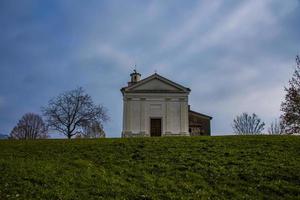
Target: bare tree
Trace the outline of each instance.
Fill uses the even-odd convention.
[[[290,134],[295,133],[300,133],[300,58],[298,54],[296,57],[296,68],[293,75],[291,80],[289,82],[289,87],[285,87],[286,94],[284,103],[283,101],[281,105],[281,111],[284,113],[281,115],[281,119],[285,127],[285,131]]]
[[[95,122],[89,122],[91,123],[87,123],[82,126],[82,130],[83,131],[79,132],[77,136],[81,138],[104,138],[105,136],[105,132],[101,123]]]
[[[43,139],[48,138],[48,131],[46,126],[41,117],[41,116],[38,115],[33,113],[26,113],[19,121],[18,123],[13,129],[10,134],[10,138],[15,139]]]
[[[49,127],[62,133],[70,139],[70,138],[78,133],[86,123],[97,122],[101,124],[108,120],[107,110],[101,105],[95,105],[92,100],[91,96],[85,93],[85,91],[80,87],[70,91],[65,92],[50,100],[48,106],[42,108],[43,113],[47,120]]]
[[[277,121],[279,120],[275,119],[276,120],[271,123],[269,129],[268,127],[268,132],[270,135],[274,135],[283,134],[285,133],[284,126],[281,120]]]
[[[241,115],[236,117],[233,122],[233,124],[232,126],[235,133],[239,135],[250,135],[259,134],[263,131],[265,124],[254,112],[252,115],[252,116],[247,113],[242,113]]]

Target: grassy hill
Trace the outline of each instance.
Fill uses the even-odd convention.
[[[81,140],[0,141],[0,199],[209,199],[243,199],[256,199],[260,198],[273,199],[300,199],[300,137],[292,136],[228,136],[226,137],[178,137]]]

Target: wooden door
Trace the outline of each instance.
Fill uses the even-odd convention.
[[[156,137],[161,136],[162,127],[161,126],[162,123],[160,122],[163,120],[159,119],[155,118],[157,119],[151,119],[150,124],[150,133],[151,137]]]

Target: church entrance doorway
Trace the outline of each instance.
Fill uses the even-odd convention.
[[[150,121],[150,133],[151,137],[157,137],[161,136],[162,128],[162,122],[161,124],[162,119],[160,118],[151,118]]]

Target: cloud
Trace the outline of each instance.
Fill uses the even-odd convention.
[[[230,133],[232,130],[230,125],[234,117],[242,112],[257,113],[268,125],[271,121],[280,116],[280,106],[285,94],[284,90],[284,86],[287,85],[289,77],[291,77],[294,67],[293,60],[289,61],[279,61],[275,59],[271,61],[266,59],[264,62],[261,61],[254,64],[256,68],[251,67],[251,65],[244,63],[243,68],[233,64],[227,65],[225,61],[224,66],[232,66],[230,67],[221,67],[216,69],[216,71],[209,74],[205,74],[199,79],[203,81],[194,80],[191,86],[192,90],[191,95],[190,102],[194,109],[214,116],[213,125],[214,134],[221,134]],[[222,77],[216,77],[216,75],[222,75]]]
[[[280,102],[284,96],[283,89],[292,73],[295,54],[299,52],[300,33],[299,18],[299,2],[295,0],[287,1],[274,0],[258,1],[179,1],[133,1],[129,4],[125,1],[90,1],[83,4],[81,1],[29,1],[16,4],[14,1],[0,1],[0,24],[3,29],[0,33],[0,116],[6,116],[0,119],[0,132],[9,132],[20,116],[26,112],[40,112],[40,107],[46,105],[48,100],[63,91],[72,89],[78,86],[83,86],[96,102],[107,106],[112,120],[105,127],[108,136],[113,137],[120,136],[122,120],[122,97],[119,89],[127,83],[134,63],[145,78],[156,70],[161,74],[192,89],[190,103],[195,110],[213,115],[213,132],[218,134],[230,133],[232,117],[243,111],[256,112],[267,121],[279,115]]]
[[[4,98],[0,96],[0,109],[4,107],[5,103]]]
[[[217,13],[219,8],[220,8],[221,2],[222,1],[204,1],[197,4],[189,16],[188,19],[184,21],[180,24],[180,28],[177,27],[170,32],[163,41],[161,45],[162,50],[166,50],[176,48],[183,45],[192,37],[197,37],[199,36],[199,32],[203,32],[202,27],[203,26],[207,26],[208,20],[206,20],[206,19],[211,17]]]

